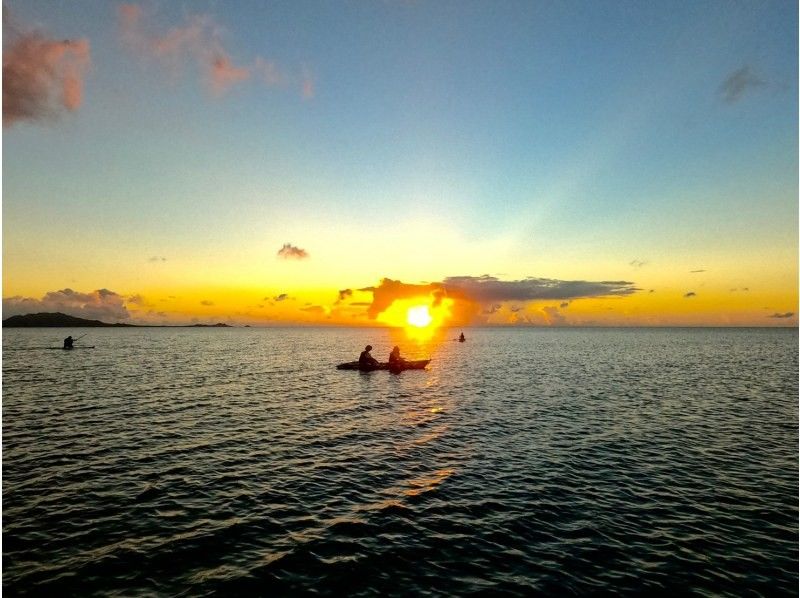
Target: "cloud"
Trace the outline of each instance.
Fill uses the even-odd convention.
[[[161,32],[155,32],[150,18],[145,18],[143,9],[138,4],[121,4],[118,10],[118,19],[122,41],[129,48],[141,56],[156,61],[173,77],[180,75],[190,65],[203,77],[210,92],[217,97],[223,95],[234,86],[250,80],[255,80],[268,87],[284,86],[287,78],[274,61],[256,55],[249,64],[235,64],[222,41],[223,28],[209,15],[187,15],[183,23]],[[311,90],[313,96],[313,84]]]
[[[568,281],[530,277],[522,280],[502,281],[492,276],[484,275],[479,277],[467,276],[448,277],[442,283],[448,294],[460,293],[482,303],[502,301],[563,300],[579,298],[609,296],[624,296],[632,294],[639,290],[632,282],[624,281]]]
[[[693,270],[689,272],[691,273],[703,273],[707,271],[704,269],[696,269],[698,270]]]
[[[220,28],[213,19],[204,15],[189,15],[183,25],[173,27],[161,34],[154,33],[144,18],[142,7],[135,4],[123,4],[117,9],[122,40],[129,47],[141,55],[156,60],[174,76],[180,73],[187,62],[193,63],[205,78],[210,90],[216,95],[221,95],[234,85],[250,78],[252,69],[234,65],[220,38]]]
[[[764,81],[751,71],[750,67],[746,65],[732,72],[728,76],[722,83],[719,88],[719,92],[726,103],[732,104],[738,101],[748,92],[765,86],[766,82]]]
[[[347,298],[353,296],[353,290],[348,288],[344,289],[338,291],[338,297],[334,304],[337,305],[339,304]]]
[[[795,315],[794,312],[786,312],[784,313],[773,313],[772,315],[766,316],[769,318],[784,319],[793,317]]]
[[[639,268],[642,267],[648,263],[649,262],[641,260],[635,259],[629,262],[630,267],[631,266]]]
[[[128,319],[130,315],[125,304],[126,300],[123,296],[107,289],[100,289],[85,294],[68,288],[60,290],[46,293],[41,299],[29,298],[18,296],[3,298],[3,316],[20,315],[42,312],[59,312],[78,317],[101,320],[111,322]],[[136,294],[132,297],[141,297]],[[129,297],[126,301],[131,302]]]
[[[213,306],[214,304],[215,303],[209,300],[203,300],[199,302],[201,303],[200,304],[204,306]]]
[[[565,325],[567,322],[566,318],[560,313],[557,307],[553,306],[548,306],[541,308],[545,318],[549,326],[558,326]]]
[[[161,262],[166,262],[167,258],[159,256],[153,256],[148,259],[149,262],[154,262],[152,263]]]
[[[280,86],[285,84],[286,77],[274,62],[257,57],[253,69],[253,71],[263,83],[269,87]]]
[[[394,301],[400,299],[424,296],[429,296],[435,291],[440,289],[440,285],[432,284],[417,285],[413,284],[407,284],[400,281],[384,278],[381,282],[378,287],[366,287],[358,290],[373,293],[373,300],[368,309],[367,314],[370,319],[374,319],[381,313],[391,306]]]
[[[235,66],[227,54],[219,52],[213,58],[211,63],[209,76],[211,88],[214,93],[218,95],[223,94],[229,88],[237,83],[247,80],[251,76],[251,72],[249,68]]]
[[[301,79],[301,94],[302,98],[307,100],[313,98],[315,94],[315,87],[316,83],[314,75],[308,67],[304,65],[302,68]]]
[[[684,298],[688,298],[695,297],[696,295],[696,293],[692,291],[689,291],[683,295]]]
[[[463,324],[473,321],[480,316],[490,315],[498,311],[503,302],[516,302],[523,303],[540,300],[568,300],[580,298],[619,296],[627,296],[640,290],[629,281],[568,281],[530,277],[520,280],[504,281],[490,275],[446,277],[442,282],[411,284],[384,278],[377,287],[366,287],[358,290],[373,293],[373,300],[367,311],[368,318],[375,319],[396,301],[404,299],[426,298],[435,307],[446,297],[453,301],[451,308],[452,324]]]
[[[307,251],[298,247],[294,246],[289,243],[285,243],[282,247],[277,253],[278,256],[284,259],[295,259],[299,260],[306,259],[310,256]]]
[[[127,297],[126,300],[128,304],[140,306],[145,306],[146,302],[145,298],[139,294],[135,294]]]
[[[83,97],[83,79],[91,63],[90,46],[88,39],[55,39],[39,32],[21,32],[11,23],[4,8],[3,91],[3,125],[9,126],[23,120],[40,121],[59,117],[66,111],[76,111],[81,105]]]
[[[286,300],[291,300],[291,297],[286,293],[282,293],[280,294],[275,296],[271,298],[273,301],[280,302]],[[269,298],[265,297],[265,300],[269,300]]]
[[[749,287],[743,287],[741,288],[734,288],[730,289],[730,292],[736,292],[738,291],[747,292],[749,291]]]

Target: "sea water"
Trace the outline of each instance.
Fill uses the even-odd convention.
[[[467,343],[449,341],[415,345],[387,329],[290,328],[256,329],[141,328],[137,329],[4,329],[3,334],[3,586],[12,595],[284,595],[301,593],[367,595],[551,594],[693,592],[701,595],[798,594],[798,337],[796,329],[466,329]],[[433,358],[428,370],[401,373],[336,371],[335,364],[355,359],[368,342],[382,361],[396,343],[408,358]],[[54,351],[66,334],[83,334],[94,350]]]

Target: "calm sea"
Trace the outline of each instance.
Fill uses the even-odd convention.
[[[466,329],[467,341],[415,347],[384,329],[7,329],[3,331],[3,587],[12,595],[385,595],[499,595],[690,592],[700,595],[798,595],[798,335],[795,329]],[[368,342],[383,361],[396,341],[408,357],[433,357],[429,370],[403,373],[336,371],[336,363],[353,360]],[[53,351],[64,335],[85,333],[94,350]]]

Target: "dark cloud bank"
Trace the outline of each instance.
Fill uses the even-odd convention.
[[[378,286],[358,289],[373,294],[373,300],[367,311],[368,318],[374,319],[397,300],[428,296],[432,299],[432,304],[436,306],[446,297],[454,300],[453,317],[455,323],[465,323],[482,319],[499,310],[502,302],[514,301],[522,303],[533,301],[559,301],[563,304],[575,299],[604,297],[627,296],[640,290],[630,281],[571,281],[531,277],[519,280],[504,281],[492,276],[461,276],[447,277],[441,282],[421,284],[411,284],[384,278]],[[547,313],[555,321],[562,323],[564,318],[555,310]]]

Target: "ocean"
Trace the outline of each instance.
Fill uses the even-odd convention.
[[[484,595],[693,593],[702,596],[798,594],[798,329],[465,329],[467,343],[452,342],[456,329],[443,342],[415,345],[389,329],[291,328],[256,329],[133,328],[129,329],[3,329],[3,589],[12,595],[113,596],[298,595]],[[408,358],[433,358],[427,371],[336,371],[335,364],[354,360],[367,343],[382,362],[396,343]],[[53,351],[67,334],[82,335],[92,350]]]

